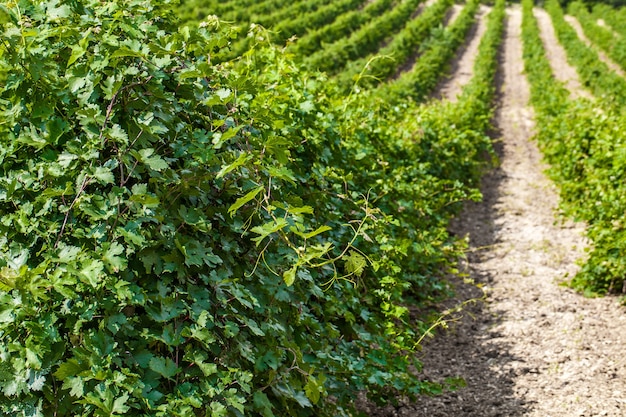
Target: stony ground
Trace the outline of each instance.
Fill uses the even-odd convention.
[[[533,113],[529,103],[529,87],[523,73],[522,46],[520,37],[521,9],[515,6],[509,9],[501,60],[499,102],[495,123],[498,130],[494,140],[501,164],[485,176],[483,183],[484,202],[468,205],[452,226],[452,232],[471,238],[465,269],[477,286],[458,281],[456,298],[450,305],[472,299],[484,299],[470,305],[451,327],[423,347],[424,368],[420,377],[441,382],[447,377],[461,376],[467,381],[467,387],[440,396],[420,398],[418,402],[400,402],[400,406],[381,409],[365,404],[364,411],[371,416],[443,417],[454,416],[523,416],[546,417],[599,416],[626,416],[626,356],[623,351],[626,341],[626,313],[615,298],[588,299],[560,284],[576,271],[576,261],[584,257],[586,243],[583,237],[584,226],[565,222],[559,215],[557,190],[544,174],[545,168],[533,138]],[[539,8],[536,12],[554,71],[560,79],[567,82],[573,96],[590,96],[581,87],[553,33],[549,16]],[[455,64],[452,80],[444,84],[441,96],[452,100],[472,66],[472,40]],[[481,33],[480,24],[473,36]]]

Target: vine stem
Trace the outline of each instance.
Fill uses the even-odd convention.
[[[67,211],[60,231],[57,237],[54,247],[57,248],[61,238],[63,234],[68,220],[74,206],[77,202],[78,198],[80,197],[87,186],[90,178],[87,174],[85,177],[76,195]]]

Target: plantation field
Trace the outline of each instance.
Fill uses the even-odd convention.
[[[228,0],[91,0],[83,1],[0,1],[0,159],[0,414],[8,416],[523,416],[622,415],[626,402],[626,361],[622,354],[626,282],[625,173],[626,92],[623,12],[610,6],[548,0],[544,4],[441,0]]]

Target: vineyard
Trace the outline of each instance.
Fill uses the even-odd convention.
[[[541,4],[443,0],[85,0],[13,0],[0,2],[0,351],[0,414],[4,416],[522,416],[623,415],[626,404],[626,361],[621,353],[626,285],[626,113],[626,9],[603,4],[545,2]]]

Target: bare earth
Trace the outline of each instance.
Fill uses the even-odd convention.
[[[377,408],[365,405],[363,410],[371,416],[452,417],[464,416],[495,417],[531,416],[535,417],[626,416],[626,355],[622,352],[626,342],[626,313],[615,298],[588,299],[559,284],[576,271],[576,260],[584,256],[583,226],[562,221],[557,212],[558,197],[556,189],[543,173],[546,168],[534,142],[530,140],[533,133],[533,114],[529,105],[529,86],[523,74],[522,46],[520,37],[521,9],[516,5],[509,9],[502,55],[499,87],[500,99],[495,122],[499,132],[495,144],[502,164],[484,177],[483,184],[484,202],[468,205],[452,226],[452,232],[462,236],[469,235],[470,245],[466,266],[469,276],[483,289],[458,281],[457,298],[449,305],[485,296],[484,300],[470,305],[450,328],[424,345],[422,378],[437,381],[461,375],[466,381],[467,387],[435,397],[424,397],[415,402],[401,401],[398,407]],[[553,60],[557,74],[568,72],[565,61]]]

